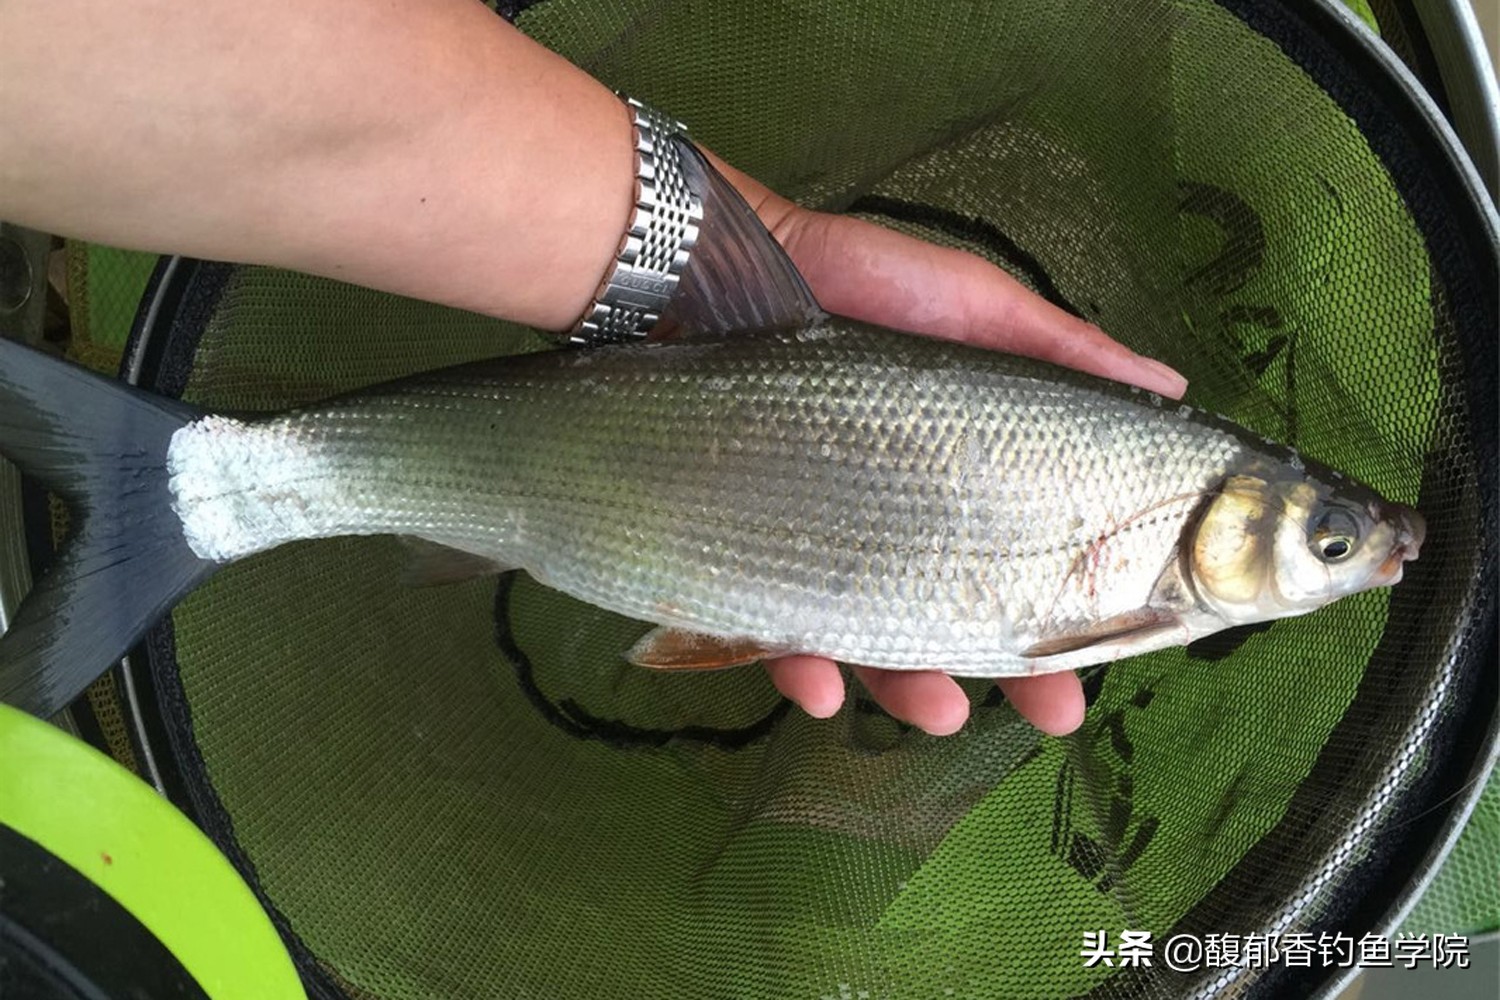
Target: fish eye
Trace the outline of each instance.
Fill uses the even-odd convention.
[[[1358,526],[1354,518],[1346,511],[1336,508],[1332,508],[1325,511],[1314,523],[1310,539],[1311,546],[1324,562],[1337,562],[1349,556],[1354,550],[1359,538]]]
[[[1349,540],[1341,537],[1332,537],[1319,540],[1320,553],[1326,561],[1335,561],[1344,557],[1353,549]]]

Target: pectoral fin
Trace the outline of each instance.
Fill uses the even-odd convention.
[[[407,560],[401,578],[403,585],[414,587],[430,586],[467,581],[482,576],[498,574],[513,569],[490,558],[414,536],[402,535],[400,540],[405,550]]]
[[[678,628],[663,626],[653,630],[636,643],[626,655],[628,660],[635,665],[660,670],[715,670],[746,665],[779,653],[752,639],[715,637]]]
[[[1097,621],[1070,623],[1023,651],[1022,655],[1029,658],[1041,658],[1106,644],[1144,638],[1167,630],[1181,627],[1177,616],[1154,608],[1146,607]]]

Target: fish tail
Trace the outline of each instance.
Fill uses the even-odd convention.
[[[8,630],[0,638],[0,700],[45,718],[61,710],[118,659],[177,602],[221,565],[199,557],[189,548],[172,505],[166,459],[172,434],[202,413],[178,401],[157,397],[11,341],[0,340],[0,452],[26,475],[61,496],[70,506],[72,530],[55,559],[21,603]]]

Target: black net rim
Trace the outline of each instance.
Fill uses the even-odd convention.
[[[1474,356],[1466,388],[1475,442],[1493,440],[1497,425],[1497,347],[1494,293],[1500,257],[1500,225],[1472,165],[1436,105],[1409,71],[1346,10],[1326,0],[1309,5],[1217,0],[1253,30],[1271,39],[1358,124],[1416,218],[1438,274],[1452,293],[1462,348]],[[1500,456],[1476,452],[1484,549],[1470,641],[1455,654],[1454,669],[1469,687],[1456,701],[1467,708],[1438,723],[1430,735],[1434,762],[1422,780],[1403,793],[1401,834],[1361,861],[1348,885],[1360,887],[1319,919],[1311,930],[1389,933],[1436,871],[1472,808],[1500,746],[1500,663],[1496,603],[1500,498]],[[314,1000],[337,1000],[347,995],[329,969],[305,943],[262,888],[252,861],[236,840],[233,822],[212,783],[194,737],[191,710],[177,670],[172,625],[168,618],[123,661],[116,675],[136,742],[157,786],[210,836],[245,878],[278,927]],[[186,387],[197,345],[235,269],[232,264],[163,257],[146,291],[121,363],[122,378],[178,398]],[[1251,996],[1330,994],[1348,979],[1334,970],[1278,968],[1249,984]],[[1216,984],[1205,979],[1196,995],[1213,995]],[[1277,828],[1266,841],[1297,834]],[[1128,988],[1119,975],[1108,983],[1110,989]]]

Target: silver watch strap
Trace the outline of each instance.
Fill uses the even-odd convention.
[[[635,100],[628,99],[634,129],[636,177],[634,211],[616,257],[592,304],[570,334],[570,342],[588,345],[643,338],[656,323],[675,292],[697,239],[703,216],[702,199],[687,185],[675,137],[686,133],[684,126]]]

